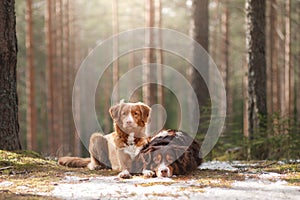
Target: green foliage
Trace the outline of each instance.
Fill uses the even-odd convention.
[[[241,129],[234,129],[235,125],[232,126],[233,129],[229,128],[231,133],[226,132],[221,136],[218,142],[212,152],[211,159],[224,160],[233,160],[256,159],[281,160],[300,159],[300,124],[296,120],[292,120],[289,118],[282,117],[281,113],[276,113],[267,118],[269,120],[263,120],[266,125],[266,130],[255,132],[252,139],[244,137]]]

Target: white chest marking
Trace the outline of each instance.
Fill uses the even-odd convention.
[[[128,144],[127,146],[123,148],[125,153],[129,154],[132,160],[133,159],[139,154],[139,153],[142,148],[143,147],[138,147],[135,145],[134,138],[134,133],[130,133],[127,140],[127,144]]]
[[[127,144],[130,145],[134,145],[135,144],[134,139],[134,133],[130,133],[127,140]]]

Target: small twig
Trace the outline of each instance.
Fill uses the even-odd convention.
[[[254,166],[253,168],[264,168],[268,167],[277,163],[277,161],[276,161],[263,165]]]
[[[0,171],[13,168],[12,166],[6,166],[8,167],[4,167],[0,168]]]

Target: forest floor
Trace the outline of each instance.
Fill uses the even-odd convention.
[[[300,161],[253,161],[249,162],[241,161],[221,162],[215,161],[203,163],[199,169],[186,176],[178,176],[170,178],[157,178],[145,179],[140,176],[135,176],[131,179],[125,180],[117,178],[117,173],[109,170],[91,171],[84,169],[75,169],[58,166],[55,161],[42,158],[41,156],[32,152],[21,152],[13,153],[4,151],[0,151],[0,200],[5,199],[19,199],[23,200],[32,199],[140,199],[252,199],[299,199],[300,195]]]

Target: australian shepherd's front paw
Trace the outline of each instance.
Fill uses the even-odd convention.
[[[150,170],[143,170],[142,173],[145,178],[151,178],[155,176],[155,172],[154,172]]]
[[[128,170],[124,170],[118,174],[118,177],[121,178],[126,179],[130,179],[132,177]]]

